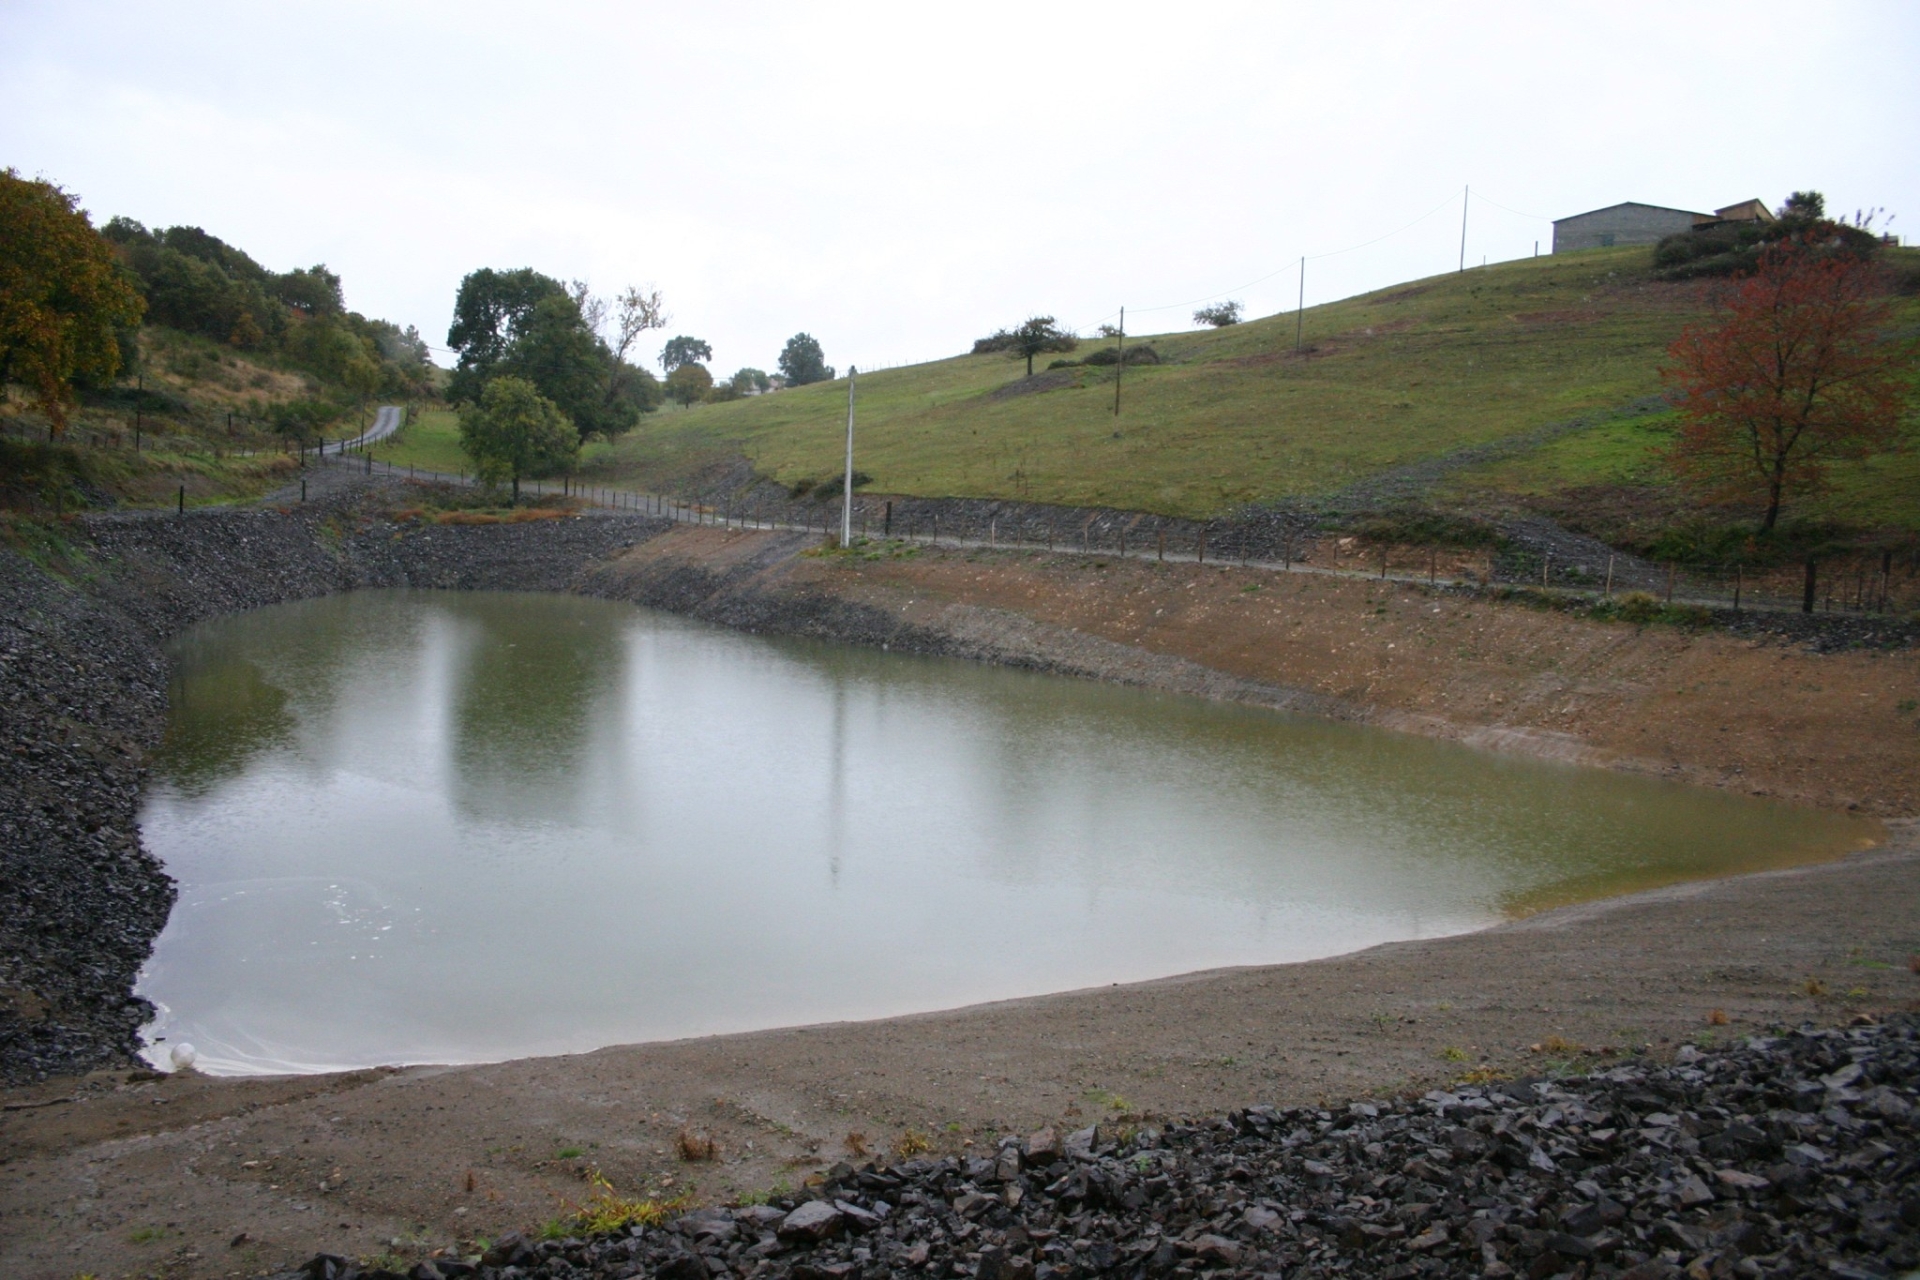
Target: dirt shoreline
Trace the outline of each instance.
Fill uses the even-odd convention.
[[[155,727],[152,655],[171,631],[213,613],[362,586],[564,589],[662,607],[730,626],[958,656],[1234,700],[1859,811],[1890,821],[1888,845],[1834,864],[1675,888],[1549,913],[1477,935],[1389,946],[1312,964],[1226,971],[869,1023],[783,1030],[499,1064],[269,1080],[147,1079],[119,1068],[8,1091],[0,1118],[0,1273],[241,1276],[328,1251],[405,1256],[545,1220],[582,1194],[589,1165],[622,1186],[720,1196],[794,1180],[840,1156],[850,1133],[881,1149],[910,1129],[952,1146],[1047,1121],[1202,1114],[1252,1102],[1299,1103],[1440,1082],[1480,1063],[1515,1072],[1541,1069],[1531,1043],[1659,1049],[1687,1036],[1920,1005],[1908,957],[1920,950],[1920,733],[1901,703],[1920,692],[1920,651],[1819,652],[1775,640],[1593,623],[1464,594],[1259,570],[954,550],[883,559],[803,555],[808,538],[607,518],[471,529],[390,524],[348,492],[332,507],[88,525],[97,571],[84,590],[59,587],[61,613],[1,617],[29,657],[97,635],[74,621],[96,606],[142,680],[94,689],[58,672],[24,720],[69,758],[19,760],[51,825],[36,838],[54,858],[130,821],[126,777],[97,805],[53,777],[63,769],[87,788],[102,754],[133,759]],[[89,989],[0,1003],[8,1036],[51,1045],[80,1065],[111,1060],[127,1014],[62,1010],[57,1002],[103,999]],[[716,1165],[679,1164],[669,1153],[682,1126],[712,1132],[725,1154]],[[108,894],[121,909],[171,888],[157,867]],[[84,892],[68,910],[80,955],[93,902]],[[39,582],[16,556],[12,580]]]

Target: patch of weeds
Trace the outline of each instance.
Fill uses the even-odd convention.
[[[1908,714],[1920,709],[1920,701],[1909,698],[1901,700],[1895,704],[1895,711],[1901,714]]]
[[[1730,1019],[1724,1010],[1714,1009],[1707,1014],[1706,1021],[1709,1026],[1728,1026]]]
[[[1802,983],[1802,991],[1806,996],[1818,999],[1828,996],[1830,992],[1826,984],[1817,977],[1810,976]]]
[[[585,1154],[583,1148],[569,1146],[559,1149],[556,1155],[557,1159],[565,1160],[577,1158]]]
[[[1468,1086],[1483,1086],[1512,1079],[1512,1074],[1489,1066],[1483,1065],[1467,1072],[1457,1079],[1456,1084]]]
[[[1714,618],[1713,610],[1697,605],[1663,603],[1648,592],[1632,591],[1613,599],[1598,600],[1586,608],[1587,617],[1601,621],[1619,621],[1638,626],[1661,625],[1695,629],[1712,625]]]
[[[871,1155],[871,1148],[864,1132],[851,1131],[843,1138],[843,1146],[850,1156],[857,1158],[863,1158]]]
[[[933,1145],[929,1136],[916,1130],[907,1129],[893,1143],[895,1153],[902,1158],[909,1158],[930,1151]]]
[[[1088,1101],[1116,1112],[1125,1112],[1131,1109],[1125,1098],[1115,1092],[1099,1089],[1084,1091],[1083,1097]]]
[[[136,1245],[151,1243],[164,1239],[168,1234],[167,1228],[160,1226],[148,1226],[135,1229],[129,1236],[129,1242]]]
[[[1442,1059],[1451,1062],[1465,1062],[1468,1058],[1468,1053],[1457,1047],[1449,1046],[1441,1049],[1438,1054]]]
[[[91,566],[81,545],[67,535],[68,521],[0,516],[0,543],[15,551],[41,569],[72,581],[91,576]]]
[[[1530,1052],[1560,1055],[1577,1055],[1585,1052],[1584,1046],[1566,1039],[1557,1033],[1529,1046]]]
[[[686,1210],[693,1201],[689,1192],[665,1200],[649,1196],[627,1197],[619,1195],[608,1180],[596,1172],[590,1180],[594,1191],[586,1202],[570,1206],[570,1213],[543,1225],[541,1238],[554,1239],[574,1235],[596,1235],[622,1230],[632,1226],[657,1227]],[[547,1231],[558,1228],[558,1235],[548,1235]]]

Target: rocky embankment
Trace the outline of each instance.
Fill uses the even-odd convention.
[[[1891,1276],[1920,1265],[1920,1023],[1905,1015],[1883,1024],[1755,1037],[1723,1050],[1686,1046],[1669,1066],[1634,1060],[1589,1077],[1496,1082],[1322,1108],[1251,1107],[1211,1121],[1111,1133],[1097,1127],[1008,1138],[975,1157],[836,1167],[805,1192],[743,1207],[700,1209],[658,1227],[629,1226],[588,1238],[498,1239],[477,1256],[429,1258],[410,1269],[412,1280],[527,1277],[844,1280],[892,1274],[1010,1280],[1191,1276],[1379,1277],[1386,1280],[1433,1275],[1627,1277]],[[323,1254],[284,1280],[397,1280],[398,1275]]]
[[[126,1061],[152,1009],[130,991],[173,902],[173,882],[139,843],[137,816],[146,756],[164,732],[168,668],[163,646],[170,637],[203,618],[358,587],[418,586],[472,589],[566,589],[591,565],[665,528],[658,520],[610,516],[487,526],[397,526],[368,513],[357,490],[303,506],[166,515],[104,515],[64,523],[36,534],[34,559],[16,549],[0,550],[0,808],[0,1078],[14,1083]]]

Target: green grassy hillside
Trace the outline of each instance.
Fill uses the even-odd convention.
[[[1165,363],[1126,370],[1120,416],[1113,416],[1113,368],[1083,367],[1025,375],[1022,363],[997,355],[960,357],[860,377],[858,469],[872,475],[871,491],[1105,505],[1191,516],[1223,513],[1252,502],[1317,498],[1470,448],[1535,433],[1540,442],[1499,461],[1447,469],[1427,485],[1432,496],[1479,506],[1491,501],[1537,504],[1549,495],[1593,485],[1666,483],[1649,460],[1666,437],[1664,418],[1612,420],[1607,412],[1637,406],[1658,392],[1662,353],[1685,322],[1706,312],[1704,286],[1661,283],[1649,275],[1650,249],[1626,248],[1526,260],[1429,279],[1312,309],[1305,316],[1306,353],[1295,354],[1295,317],[1290,313],[1217,330],[1143,336]],[[846,398],[845,379],[757,398],[650,415],[631,435],[583,460],[583,475],[610,483],[672,488],[739,457],[784,484],[839,474]],[[1920,525],[1910,454],[1840,477],[1848,504],[1899,524]],[[1597,422],[1567,434],[1540,430],[1588,416]]]

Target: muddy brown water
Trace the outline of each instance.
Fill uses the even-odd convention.
[[[388,1063],[486,1061],[720,1032],[912,1012],[1234,965],[1292,961],[1475,929],[1545,905],[1836,856],[1874,841],[1877,825],[1843,815],[1194,699],[955,661],[741,634],[621,604],[557,595],[378,591],[263,609],[206,623],[176,642],[172,724],[142,816],[143,837],[181,883],[180,899],[138,988],[161,1009],[147,1036],[156,1063],[189,1041],[203,1070],[228,1073],[315,1071]]]

